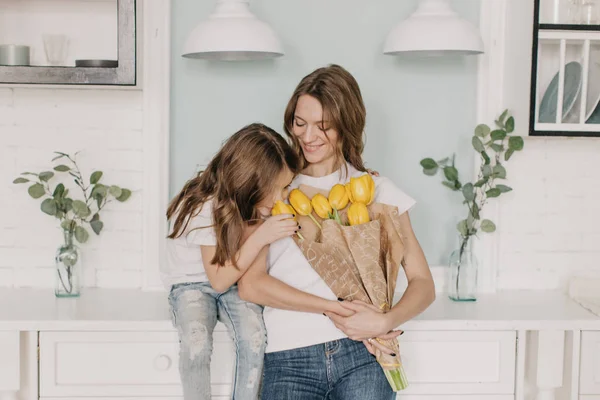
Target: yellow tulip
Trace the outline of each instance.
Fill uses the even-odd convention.
[[[283,214],[291,214],[294,218],[296,214],[296,213],[294,209],[289,205],[285,203],[282,201],[276,201],[276,202],[273,207],[271,212],[272,216]]]
[[[353,202],[358,202],[367,205],[371,204],[373,202],[375,195],[375,184],[370,174],[365,174],[357,178],[351,178],[350,185],[350,191]]]
[[[321,226],[317,220],[312,216],[312,207],[311,202],[307,196],[303,192],[298,189],[293,189],[289,195],[289,201],[292,206],[298,214],[310,217],[317,226],[321,229]]]
[[[346,193],[350,202],[354,203],[354,201],[350,187],[350,183],[347,183],[344,185]]]
[[[289,205],[281,201],[276,201],[272,209],[271,214],[273,216],[284,214],[288,214],[292,215],[293,218],[296,222],[296,214],[294,209]],[[301,240],[304,240],[304,238],[300,233],[296,233]]]
[[[329,219],[333,211],[326,197],[318,192],[311,200],[311,203],[314,210],[320,218],[325,219]]]
[[[329,193],[328,200],[329,203],[333,209],[340,210],[344,209],[347,205],[349,200],[346,190],[345,186],[340,184],[335,184],[331,189]]]
[[[347,214],[348,220],[351,226],[366,223],[370,221],[369,216],[368,210],[365,204],[361,203],[354,203],[349,206]]]

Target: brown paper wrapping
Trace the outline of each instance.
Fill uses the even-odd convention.
[[[374,305],[384,311],[388,311],[392,305],[399,268],[404,257],[404,245],[400,228],[399,216],[397,207],[373,202],[368,208],[371,222],[353,226],[342,226],[333,220],[322,220],[313,213],[315,218],[322,223],[322,232],[308,216],[299,216],[299,220],[305,240],[293,237],[297,244],[310,264],[326,283],[336,296],[348,300],[360,300]],[[383,369],[395,369],[400,365],[398,340],[377,340],[395,351],[396,357],[378,352],[377,359]],[[329,193],[302,184],[299,189],[310,198],[317,193],[327,194]],[[346,210],[339,212],[343,224],[347,222]]]

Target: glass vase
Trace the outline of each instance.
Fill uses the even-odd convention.
[[[455,301],[476,301],[477,287],[478,262],[472,250],[473,237],[464,237],[460,236],[458,248],[450,255],[447,283],[447,291],[449,298]]]
[[[57,249],[55,260],[56,268],[55,297],[78,297],[80,293],[81,256],[79,247],[74,244],[74,232],[70,230],[63,230],[64,243]]]

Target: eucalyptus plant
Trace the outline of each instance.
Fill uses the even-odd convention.
[[[42,212],[58,219],[62,228],[75,238],[80,243],[84,243],[89,239],[88,225],[95,234],[99,235],[105,225],[100,218],[100,213],[106,205],[113,201],[124,202],[130,198],[131,190],[114,185],[105,184],[100,182],[103,176],[103,171],[94,171],[87,181],[82,174],[76,160],[77,152],[72,156],[62,152],[55,152],[56,156],[51,160],[54,162],[60,160],[65,163],[54,166],[52,171],[43,171],[38,173],[24,172],[12,182],[16,184],[32,183],[28,189],[29,195],[35,199],[43,199],[40,207]],[[52,180],[61,174],[69,174],[76,186],[81,190],[83,200],[73,199],[70,195],[70,191],[63,183],[59,183],[52,187]]]
[[[463,184],[459,177],[459,173],[455,165],[455,155],[438,161],[431,158],[424,158],[420,163],[426,176],[434,176],[440,171],[444,178],[443,185],[454,191],[461,192],[464,199],[463,203],[468,207],[467,217],[457,224],[457,229],[461,237],[461,256],[470,237],[477,235],[479,230],[488,233],[494,232],[496,228],[495,223],[489,219],[481,219],[481,211],[489,199],[498,197],[505,193],[510,192],[512,188],[496,181],[504,181],[507,177],[507,173],[503,163],[508,161],[514,153],[523,150],[524,142],[522,137],[509,135],[514,132],[515,124],[514,119],[506,109],[495,122],[496,129],[492,130],[487,124],[481,124],[476,127],[471,142],[473,148],[481,159],[477,180]]]

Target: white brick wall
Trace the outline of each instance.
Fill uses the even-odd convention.
[[[515,190],[503,196],[500,208],[498,239],[500,247],[499,288],[537,289],[564,288],[570,276],[600,276],[600,183],[600,175],[597,167],[600,154],[600,138],[530,138],[526,139],[524,152],[516,155],[508,164],[509,185]]]
[[[13,185],[12,181],[20,172],[50,170],[52,165],[53,151],[75,152],[81,150],[78,162],[85,177],[93,170],[98,168],[104,172],[103,181],[132,189],[134,193],[128,202],[108,205],[101,214],[105,227],[99,238],[90,230],[90,240],[82,247],[84,264],[83,278],[86,286],[113,287],[140,287],[142,279],[142,201],[140,193],[143,179],[142,148],[142,91],[124,90],[80,90],[72,89],[0,88],[0,243],[0,286],[31,287],[53,287],[54,252],[62,239],[57,220],[42,213],[39,208],[40,202],[29,197],[26,185]],[[78,193],[74,184],[71,193]]]

